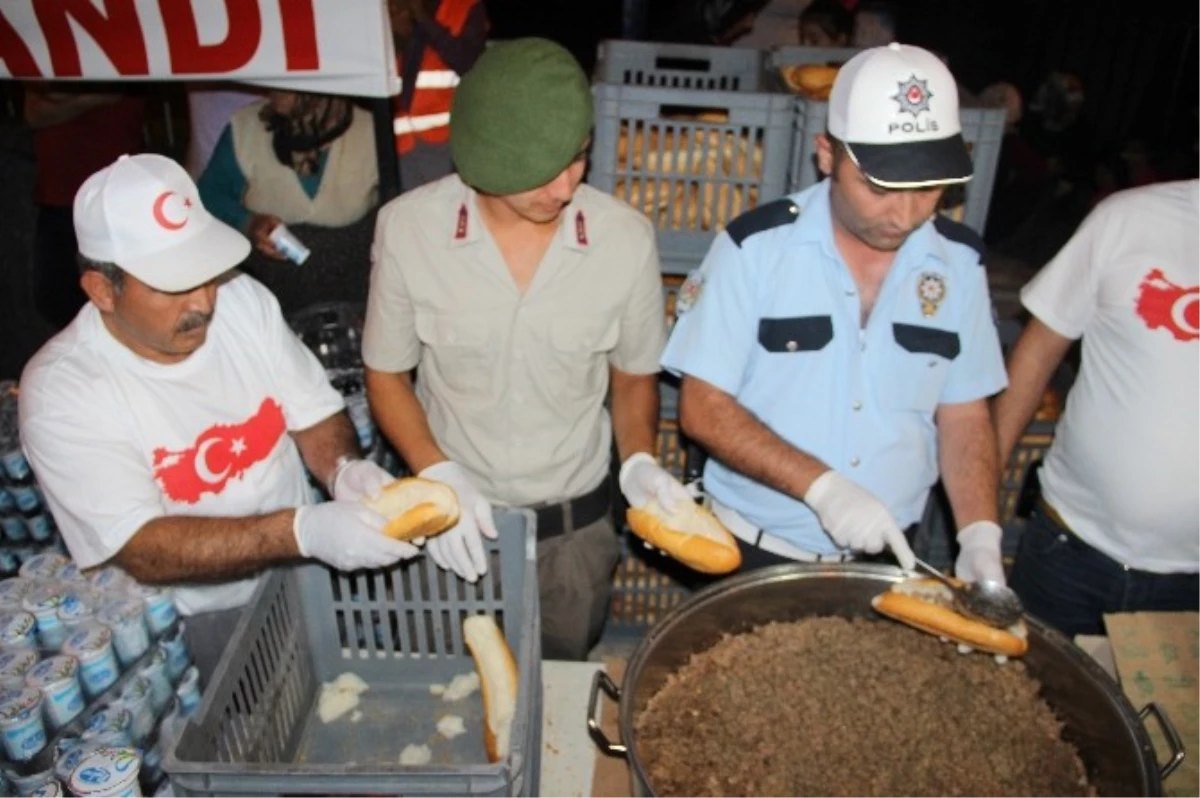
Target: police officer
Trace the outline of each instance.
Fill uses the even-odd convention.
[[[904,530],[918,520],[939,470],[951,501],[961,550],[955,566],[960,578],[1003,580],[997,512],[997,463],[986,399],[1007,384],[976,236],[935,212],[946,186],[969,181],[973,169],[961,134],[954,77],[935,56],[917,47],[894,44],[861,52],[841,68],[830,97],[828,133],[817,137],[819,167],[829,178],[791,197],[763,205],[731,222],[680,292],[682,311],[663,356],[663,366],[682,375],[681,422],[685,432],[710,452],[703,481],[714,511],[741,542],[745,569],[786,561],[837,562],[888,548],[905,569],[914,561]]]

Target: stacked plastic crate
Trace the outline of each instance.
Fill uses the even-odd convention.
[[[762,50],[608,40],[600,45],[595,75],[596,123],[588,182],[643,211],[657,228],[660,256],[665,274],[686,274],[700,262],[716,234],[734,218],[753,207],[784,195],[787,190],[787,162],[791,155],[793,102],[790,97],[764,89]]]

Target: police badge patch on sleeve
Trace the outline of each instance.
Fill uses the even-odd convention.
[[[691,271],[678,290],[675,306],[675,314],[676,318],[684,314],[694,306],[700,295],[703,286],[704,278],[703,274],[698,268]]]
[[[944,299],[946,294],[946,281],[943,275],[933,272],[925,272],[920,275],[918,282],[918,296],[922,313],[926,317],[933,316]]]

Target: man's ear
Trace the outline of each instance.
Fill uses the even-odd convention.
[[[94,269],[83,272],[80,278],[81,287],[92,303],[102,312],[111,313],[114,309],[116,293],[112,284],[107,277]]]
[[[834,161],[833,148],[832,142],[825,133],[817,133],[814,138],[816,146],[816,154],[817,166],[819,173],[823,176],[828,176],[832,174]]]

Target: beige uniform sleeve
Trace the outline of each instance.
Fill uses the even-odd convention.
[[[368,298],[362,345],[363,364],[376,371],[390,373],[409,371],[417,365],[420,357],[420,342],[415,330],[413,307],[399,259],[403,251],[402,242],[406,233],[404,221],[398,216],[395,205],[383,209],[378,215],[371,255],[372,263]]]
[[[665,311],[660,264],[653,231],[647,222],[642,232],[645,242],[639,264],[634,273],[630,292],[621,317],[619,339],[608,360],[615,369],[631,374],[653,374],[660,370],[659,360],[666,344],[666,330]]]

